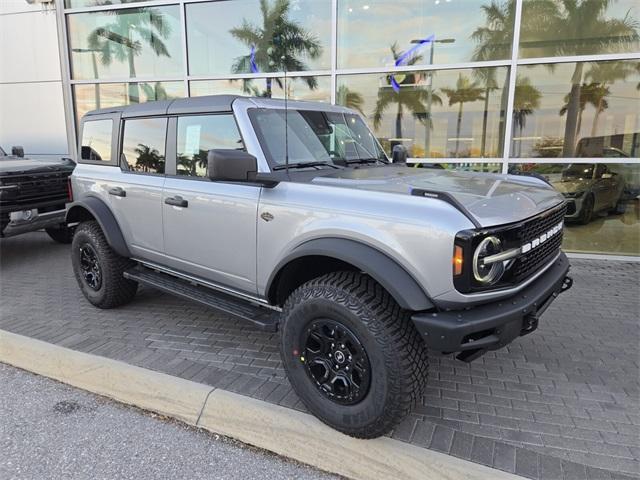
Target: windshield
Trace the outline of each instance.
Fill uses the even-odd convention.
[[[593,177],[593,173],[594,165],[586,164],[570,164],[567,168],[563,170],[562,174],[562,178],[566,180],[579,179],[590,179]]]
[[[266,109],[251,109],[250,116],[264,151],[271,165],[275,168],[285,165],[287,142],[288,148],[289,165],[317,164],[340,165],[370,161],[388,162],[386,155],[371,132],[359,116],[355,114],[321,111]],[[285,124],[288,128],[285,143]]]

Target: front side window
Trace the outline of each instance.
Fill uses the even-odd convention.
[[[86,121],[83,126],[81,150],[81,160],[98,161],[111,162],[111,148],[113,121],[109,119],[103,120]]]
[[[244,145],[233,116],[229,114],[217,115],[187,116],[178,118],[177,137],[177,175],[207,177],[207,161],[208,151],[212,149],[235,149],[242,150]]]
[[[126,120],[124,124],[124,131],[122,145],[121,167],[128,168],[129,171],[143,173],[164,173],[165,169],[165,142],[167,126],[167,118],[143,118],[139,119]]]
[[[252,109],[250,114],[254,127],[257,131],[263,148],[275,170],[284,167],[288,156],[289,165],[312,163],[336,164],[340,165],[364,161],[387,161],[385,154],[367,127],[358,115],[332,112],[294,110]]]

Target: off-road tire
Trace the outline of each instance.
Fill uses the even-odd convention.
[[[362,438],[373,438],[383,435],[393,429],[410,411],[413,406],[420,398],[426,383],[428,364],[427,349],[410,319],[410,312],[401,309],[392,297],[377,282],[367,275],[358,272],[347,271],[330,273],[307,282],[294,291],[285,302],[280,329],[280,348],[286,373],[296,393],[311,413],[333,428],[351,436]],[[304,334],[317,319],[328,318],[345,326],[358,338],[367,354],[371,368],[371,381],[366,395],[355,404],[342,405],[325,396],[308,373],[300,356]]]
[[[117,254],[111,249],[97,221],[88,221],[80,224],[76,229],[72,244],[72,265],[77,282],[84,295],[90,303],[99,308],[106,309],[117,307],[130,302],[136,295],[138,283],[124,278],[123,272],[136,264],[132,261]],[[92,248],[96,255],[101,272],[101,278],[100,287],[96,290],[92,289],[85,279],[80,266],[80,249],[87,244]]]
[[[58,243],[64,244],[68,244],[72,243],[75,227],[68,227],[65,225],[61,225],[57,227],[51,227],[45,228],[46,233],[48,234],[51,239]]]

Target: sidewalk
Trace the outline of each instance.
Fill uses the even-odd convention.
[[[513,343],[507,350],[492,353],[469,365],[447,358],[432,360],[429,384],[422,403],[407,420],[393,432],[392,438],[535,479],[558,478],[619,478],[640,473],[640,435],[638,359],[640,304],[636,294],[640,278],[640,263],[629,263],[573,260],[574,288],[547,311],[538,331]],[[259,331],[211,311],[146,288],[131,305],[112,311],[95,310],[81,297],[71,271],[67,247],[54,244],[43,234],[36,233],[5,240],[0,245],[0,329],[28,336],[73,349],[123,361],[297,410],[305,411],[286,381],[277,351],[275,335]]]

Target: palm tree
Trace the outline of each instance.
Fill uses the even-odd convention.
[[[341,85],[336,92],[336,100],[338,104],[339,104],[358,111],[363,114],[364,114],[363,110],[364,100],[363,96],[361,94],[350,89],[345,85]]]
[[[170,98],[161,82],[155,82],[154,84],[146,83],[141,83],[140,86],[148,102],[149,101],[165,100]]]
[[[510,58],[514,28],[516,3],[512,1],[501,2],[496,0],[492,0],[490,4],[481,6],[485,19],[485,25],[476,29],[471,35],[471,39],[477,43],[472,57],[473,61],[489,61]],[[485,89],[484,95],[485,99],[482,134],[481,157],[486,154],[486,137],[487,131],[489,98],[492,91],[499,89],[496,78],[497,69],[492,68],[474,70],[474,77],[484,85]],[[525,37],[529,32],[537,29],[539,21],[544,18],[543,12],[539,12],[538,2],[533,2],[526,7],[530,10],[535,10],[521,20],[521,36]],[[500,116],[500,125],[499,129],[500,137],[504,137],[505,117],[505,112],[502,110]],[[508,90],[502,87],[502,94],[501,103],[502,109],[506,107]]]
[[[548,4],[548,12],[555,8],[555,12],[546,19],[544,28],[541,32],[542,38],[553,39],[561,32],[563,37],[572,41],[544,42],[543,51],[550,56],[575,55],[587,55],[595,52],[602,53],[618,51],[622,46],[631,45],[638,41],[640,37],[636,31],[638,23],[628,15],[620,19],[611,19],[606,17],[606,13],[615,0],[539,0],[535,3]],[[581,115],[581,91],[583,83],[584,62],[576,62],[572,76],[566,111],[566,118],[563,151],[563,157],[571,157],[575,155],[579,123]]]
[[[113,22],[105,26],[96,28],[89,33],[87,41],[89,49],[99,51],[101,63],[106,66],[110,65],[114,58],[121,62],[128,61],[129,77],[136,78],[136,72],[134,58],[142,52],[143,44],[147,44],[156,55],[170,57],[167,47],[163,41],[169,37],[171,30],[160,10],[155,8],[142,7],[134,10],[124,9],[106,11],[115,17]],[[129,83],[129,103],[139,103],[138,83]]]
[[[514,123],[513,128],[515,132],[516,125],[519,129],[519,136],[522,137],[523,130],[526,125],[526,117],[534,113],[535,110],[540,107],[540,100],[542,96],[539,90],[532,85],[530,79],[526,77],[517,76],[516,81],[513,112]],[[522,139],[520,139],[518,156],[521,156],[522,143]]]
[[[606,99],[611,93],[608,87],[600,83],[593,82],[589,83],[583,83],[580,87],[580,96],[576,129],[577,134],[580,133],[582,125],[582,115],[588,104],[591,105],[596,109],[596,113],[592,127],[592,132],[591,136],[595,136],[594,130],[596,126],[598,115],[608,107],[608,103]],[[561,116],[565,115],[569,110],[570,100],[571,102],[570,94],[566,94],[564,98],[565,103],[561,108],[559,112]]]
[[[250,49],[250,53],[237,58],[232,66],[233,73],[264,72],[282,71],[286,72],[308,70],[307,66],[301,58],[318,59],[323,51],[320,41],[313,35],[305,30],[296,22],[289,19],[290,0],[260,0],[260,8],[262,16],[262,26],[256,26],[243,19],[241,26],[230,29],[232,36],[243,43]],[[302,78],[311,90],[317,88],[317,79],[312,76]],[[272,97],[272,78],[267,78],[264,96]],[[251,82],[245,80],[242,85],[246,93],[251,93]],[[283,89],[283,81],[279,78],[275,78],[276,83]]]
[[[442,104],[441,98],[433,92],[429,93],[426,89],[416,84],[416,73],[388,75],[386,81],[387,85],[380,87],[373,117],[373,125],[376,130],[380,127],[385,110],[392,104],[397,104],[395,127],[395,138],[402,138],[402,122],[405,109],[411,112],[412,116],[430,128],[431,126],[429,107],[434,104]],[[399,51],[397,43],[393,43],[390,47],[395,62],[402,56],[403,52]],[[402,63],[406,65],[414,65],[422,60],[422,55],[414,55]],[[400,88],[392,88],[392,78],[393,76]]]
[[[157,149],[148,146],[140,143],[134,150],[137,155],[136,166],[137,171],[141,166],[143,172],[148,172],[150,169],[155,172],[162,173],[160,170],[160,165],[164,158]]]
[[[633,74],[633,68],[631,64],[627,62],[599,62],[592,64],[585,77],[601,87],[597,89],[595,87],[591,93],[594,99],[594,105],[596,109],[592,125],[591,133],[591,137],[595,137],[597,132],[597,126],[600,114],[609,106],[605,98],[610,95],[610,91],[607,85],[611,85],[618,80],[625,80],[629,75]],[[637,64],[639,69],[640,64]]]
[[[479,86],[476,82],[473,82],[467,77],[462,74],[460,74],[456,83],[456,89],[446,88],[441,89],[449,99],[449,107],[458,104],[459,106],[456,131],[455,158],[458,156],[461,127],[463,112],[463,104],[485,99],[483,92],[483,88]]]

